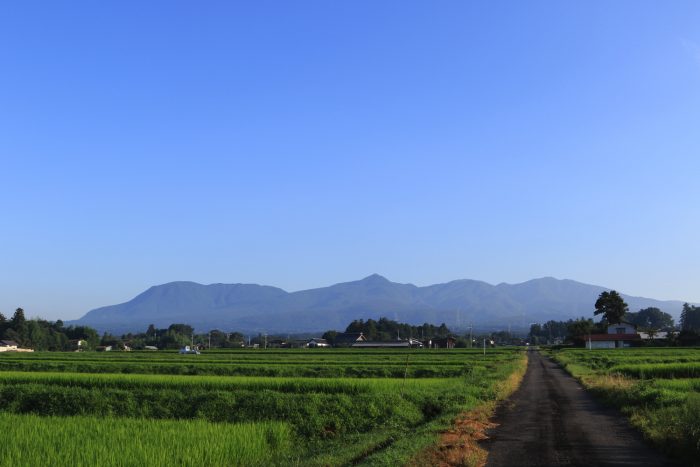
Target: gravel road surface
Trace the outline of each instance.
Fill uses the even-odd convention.
[[[661,454],[646,445],[639,434],[631,428],[624,416],[614,409],[604,407],[598,403],[570,376],[552,361],[543,357],[536,351],[530,351],[527,371],[520,388],[497,412],[495,422],[497,426],[488,432],[489,438],[480,444],[489,452],[487,466],[677,466]]]

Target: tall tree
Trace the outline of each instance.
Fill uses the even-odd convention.
[[[603,314],[604,319],[610,324],[620,323],[626,312],[628,312],[628,306],[616,290],[612,290],[609,292],[602,292],[595,303],[595,310],[594,315]]]
[[[25,311],[21,308],[17,308],[11,320],[12,327],[16,326],[20,326],[24,324],[25,324],[26,320],[24,312]]]
[[[693,332],[697,333],[700,332],[700,306],[693,306],[685,303],[681,314],[681,318],[680,325],[682,330],[688,332]]]
[[[25,316],[23,308],[17,308],[13,316],[10,321],[10,329],[14,330],[17,339],[20,345],[25,345],[28,338],[28,330]]]

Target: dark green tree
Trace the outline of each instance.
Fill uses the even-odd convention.
[[[232,332],[228,334],[227,342],[227,346],[232,347],[240,347],[244,345],[246,341],[246,337],[242,333],[238,332]]]
[[[693,306],[686,303],[683,305],[683,309],[681,313],[680,324],[681,330],[687,332],[700,333],[700,306]]]
[[[188,337],[191,337],[194,332],[193,327],[187,324],[179,323],[174,323],[169,326],[168,331],[173,334],[176,334]]]
[[[327,340],[331,346],[335,344],[335,339],[338,333],[337,331],[333,330],[329,330],[324,333],[323,332],[322,338]]]
[[[595,310],[594,315],[602,314],[604,319],[610,324],[620,323],[626,312],[628,312],[628,306],[616,290],[612,290],[609,292],[602,292],[595,303]]]
[[[15,339],[20,345],[24,345],[28,344],[28,328],[23,308],[17,308],[13,316],[10,321],[10,327],[14,332]]]
[[[635,325],[640,329],[646,332],[653,332],[666,329],[672,329],[674,326],[674,321],[671,315],[662,311],[655,307],[650,307],[648,308],[642,309],[635,313],[627,313],[624,318],[627,321]]]
[[[119,338],[105,331],[102,336],[100,340],[100,346],[111,346],[116,349],[117,348],[123,348],[123,341]]]
[[[528,335],[530,342],[534,345],[539,345],[542,340],[542,328],[541,324],[537,323],[532,323],[530,327],[530,331]]]
[[[2,337],[5,331],[9,326],[9,324],[5,316],[1,313],[0,314],[0,337]]]
[[[87,349],[93,349],[98,346],[100,341],[100,337],[96,330],[87,326],[70,326],[67,328],[65,328],[65,334],[69,340],[84,340],[88,343]]]
[[[364,332],[364,320],[360,319],[358,320],[353,320],[346,328],[345,332],[350,333],[355,333]]]
[[[351,333],[357,333],[362,332],[367,339],[373,341],[394,341],[398,338],[402,339],[413,338],[419,338],[426,339],[436,337],[445,337],[452,334],[450,330],[443,322],[439,327],[426,323],[421,326],[416,326],[406,323],[400,323],[382,316],[377,322],[371,318],[364,322],[362,319],[352,321],[346,328],[344,332]]]
[[[582,317],[576,320],[571,320],[567,322],[567,338],[570,340],[574,340],[575,338],[579,338],[584,337],[592,333],[594,324],[592,319],[586,319]]]
[[[49,327],[47,326],[45,321],[35,320],[26,321],[27,333],[24,344],[27,346],[35,350],[48,350],[49,346]]]

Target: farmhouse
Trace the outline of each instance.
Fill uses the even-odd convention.
[[[25,348],[21,348],[15,341],[7,340],[0,340],[0,352],[5,352],[9,351],[14,352],[34,352],[34,349]]]
[[[612,348],[618,348],[629,347],[638,344],[641,340],[640,336],[637,332],[635,326],[630,323],[622,322],[609,325],[606,334],[593,334],[588,336],[586,340],[586,347],[591,349]]]
[[[11,351],[17,351],[18,347],[18,345],[16,342],[8,340],[0,340],[0,352]]]
[[[339,333],[335,336],[334,343],[336,347],[347,347],[352,346],[354,343],[368,340],[360,331],[359,333]]]

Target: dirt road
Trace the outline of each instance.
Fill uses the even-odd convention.
[[[520,388],[498,412],[495,421],[498,426],[488,433],[490,439],[480,443],[489,453],[487,466],[667,466],[676,465],[657,452],[647,446],[619,412],[601,406],[571,377],[555,364],[534,351],[530,351],[527,372]]]

